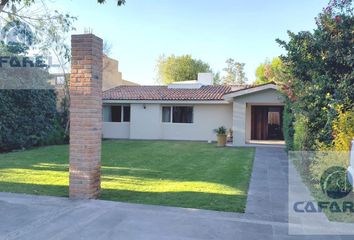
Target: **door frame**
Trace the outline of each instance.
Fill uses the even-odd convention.
[[[270,103],[249,102],[250,103],[246,103],[246,117],[245,132],[245,136],[246,144],[252,141],[251,136],[251,128],[252,128],[251,124],[252,118],[252,114],[251,112],[252,106],[258,106],[277,107],[284,107],[284,104],[282,103],[274,103],[268,102]],[[281,119],[282,121],[282,116]],[[269,140],[264,140],[267,141]]]

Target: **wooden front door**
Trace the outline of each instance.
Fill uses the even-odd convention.
[[[251,106],[251,140],[283,140],[282,127],[282,116],[283,106]]]

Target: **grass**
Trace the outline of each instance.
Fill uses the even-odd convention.
[[[196,142],[166,141],[145,141],[120,140],[116,141],[104,141],[102,148],[102,160],[101,199],[137,203],[162,205],[238,212],[244,212],[254,153],[254,148],[218,148],[211,144]],[[0,154],[0,191],[55,196],[68,196],[68,145],[43,147],[19,152]]]
[[[354,192],[352,192],[344,198],[338,199],[334,199],[330,198],[325,194],[324,194],[318,181],[315,181],[310,171],[306,169],[309,167],[305,167],[309,164],[304,164],[303,160],[299,156],[301,155],[293,155],[296,156],[293,160],[294,165],[300,175],[303,182],[307,187],[309,189],[312,196],[316,202],[321,202],[336,203],[341,209],[344,202],[349,202],[353,203],[354,199]],[[348,212],[336,211],[331,211],[328,208],[322,209],[329,221],[336,222],[354,223],[354,216],[352,212],[346,211]],[[328,152],[330,160],[334,161],[334,163],[330,162],[326,164],[324,162],[316,164],[317,168],[323,168],[323,166],[318,166],[319,164],[323,164],[327,168],[334,166],[338,166],[347,167],[342,163],[345,161],[341,161],[345,156],[345,152]],[[321,160],[329,160],[322,157]]]

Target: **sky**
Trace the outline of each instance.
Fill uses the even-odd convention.
[[[123,74],[123,78],[144,85],[151,85],[156,84],[156,64],[160,55],[174,55],[191,54],[193,58],[200,59],[209,64],[214,72],[221,71],[225,66],[225,60],[231,58],[246,64],[245,69],[246,75],[250,83],[255,80],[255,71],[258,65],[266,60],[286,53],[274,40],[278,38],[287,41],[287,30],[294,32],[306,30],[312,31],[315,27],[315,18],[318,14],[327,4],[329,0],[254,0],[250,1],[238,0],[127,0],[124,6],[118,7],[115,0],[107,0],[107,4],[99,5],[96,0],[50,0],[47,7],[68,13],[79,18],[75,23],[76,30],[72,33],[84,33],[84,29],[91,28],[93,33],[112,45],[112,49],[109,56],[119,61],[119,69]]]

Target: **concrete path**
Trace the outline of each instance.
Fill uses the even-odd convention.
[[[190,209],[132,204],[98,200],[76,201],[63,198],[4,193],[0,193],[0,239],[34,239],[38,240],[45,239],[91,239],[95,240],[104,239],[161,240],[165,239],[174,240],[211,239],[222,240],[251,239],[264,240],[273,239],[277,240],[296,239],[354,239],[354,237],[324,236],[287,236],[287,163],[286,156],[281,148],[268,148],[257,148],[247,203],[246,213],[242,214]]]
[[[288,162],[286,153],[283,148],[257,147],[253,167],[252,175],[249,188],[246,210],[246,214],[253,215],[255,218],[270,221],[286,223],[288,216]]]

